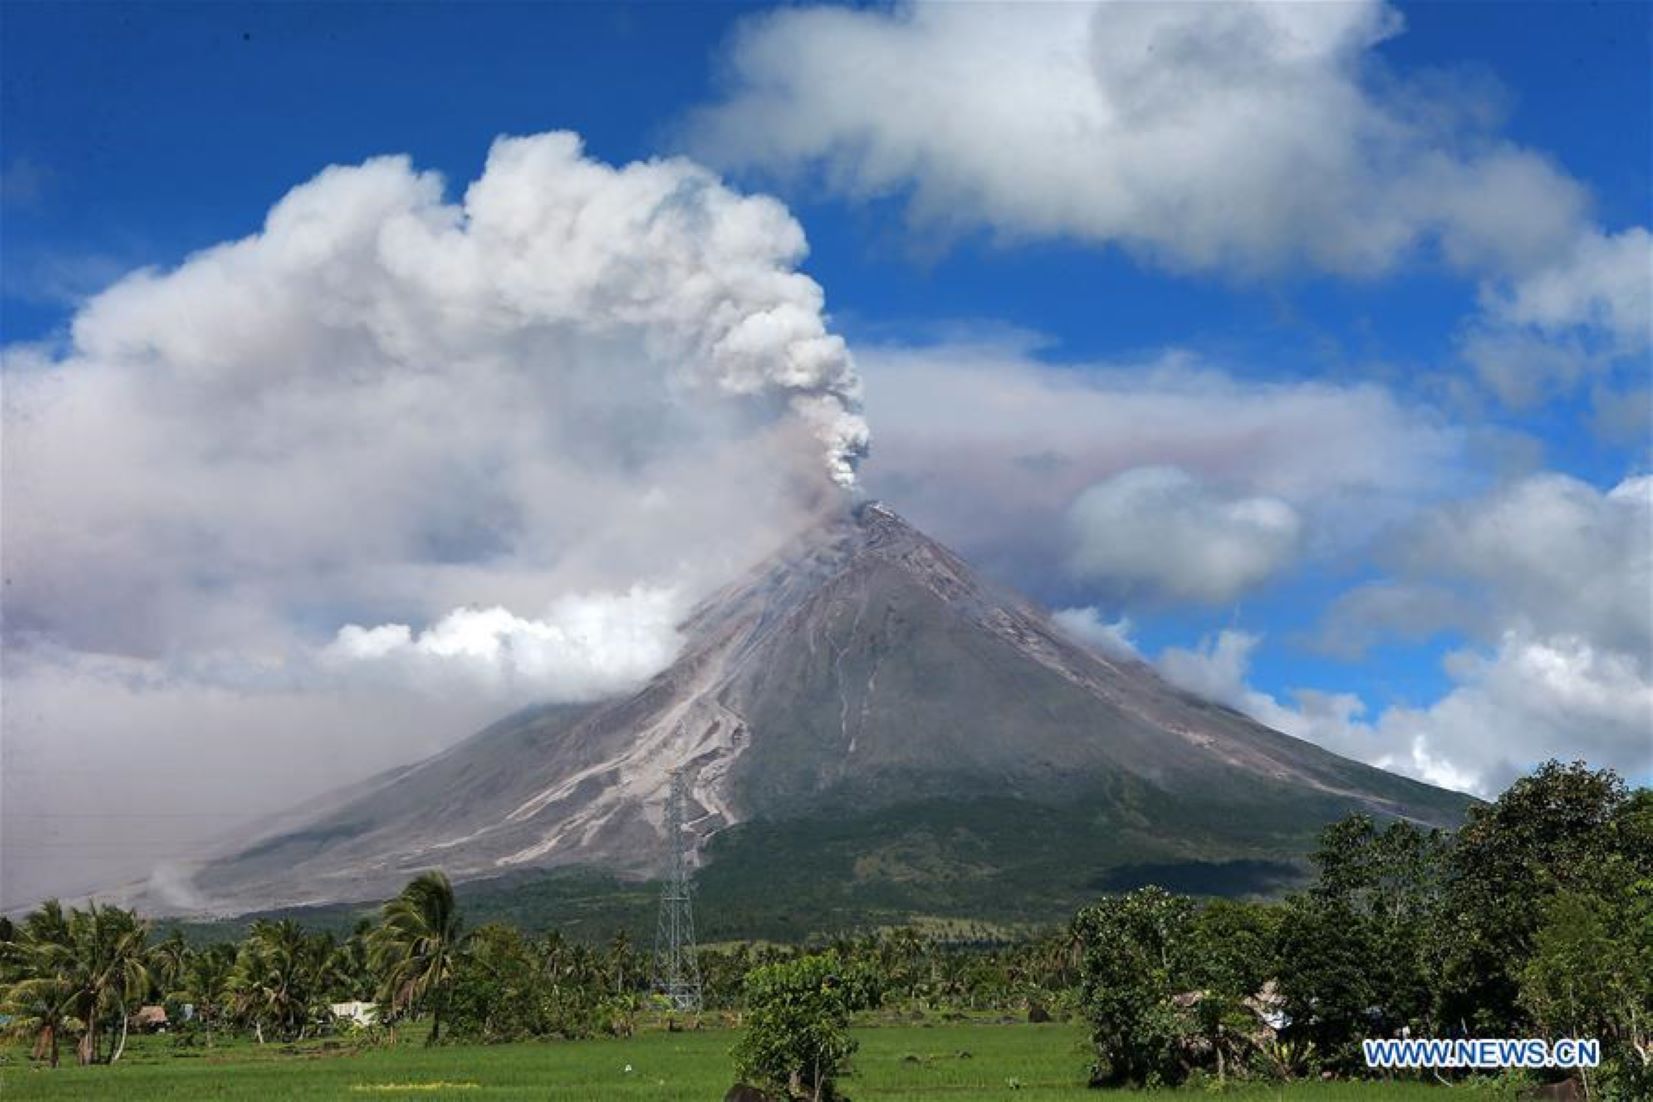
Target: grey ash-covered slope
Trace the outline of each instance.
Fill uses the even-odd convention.
[[[383,897],[420,869],[438,865],[460,880],[553,866],[590,865],[646,876],[659,862],[661,813],[672,767],[685,766],[693,777],[693,828],[703,841],[739,823],[738,837],[764,824],[841,823],[862,823],[855,847],[876,854],[882,822],[907,824],[895,851],[910,851],[913,816],[903,808],[980,806],[1005,811],[1012,831],[1036,828],[1018,809],[1051,808],[1084,822],[1111,864],[1175,859],[1295,858],[1315,828],[1349,809],[1449,826],[1461,817],[1467,798],[1357,764],[1173,688],[1142,663],[1110,659],[1067,640],[1033,604],[982,581],[958,558],[884,507],[872,503],[812,528],[747,577],[705,601],[682,626],[686,645],[675,663],[632,696],[590,706],[537,709],[512,717],[424,763],[386,775],[317,810],[312,820],[202,869],[196,883],[209,898],[232,910]],[[946,848],[947,827],[921,830],[928,846]],[[989,838],[986,847],[1013,861],[1017,851]],[[918,875],[894,858],[895,877]],[[880,864],[856,866],[876,879]]]

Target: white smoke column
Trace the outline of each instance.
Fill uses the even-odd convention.
[[[262,234],[198,254],[173,273],[131,276],[90,303],[73,325],[78,358],[105,363],[153,362],[177,374],[181,383],[266,389],[345,374],[357,385],[396,375],[415,385],[420,375],[580,368],[523,354],[573,333],[583,342],[637,340],[643,360],[664,372],[669,386],[777,403],[795,412],[820,438],[832,479],[848,486],[869,436],[860,412],[860,383],[842,338],[826,331],[820,285],[794,269],[808,250],[802,230],[780,203],[765,196],[739,196],[694,162],[676,157],[613,167],[585,158],[577,134],[556,132],[494,142],[484,171],[457,206],[443,201],[440,177],[413,171],[406,157],[381,157],[354,167],[333,167],[286,195],[271,211]]]
[[[577,135],[560,132],[529,138],[502,138],[493,145],[483,177],[467,191],[462,214],[446,207],[447,219],[423,219],[390,246],[392,267],[416,281],[429,271],[464,271],[463,282],[432,287],[434,308],[452,309],[455,290],[481,296],[513,313],[550,323],[568,317],[645,330],[653,352],[686,381],[711,385],[732,396],[781,396],[822,441],[831,478],[846,487],[854,483],[854,463],[866,450],[869,430],[860,414],[861,386],[842,338],[827,332],[823,318],[824,294],[817,283],[794,269],[808,251],[802,230],[781,204],[765,196],[737,196],[702,167],[681,158],[636,163],[617,169],[583,158]],[[582,278],[575,283],[566,276],[572,259]]]
[[[174,267],[134,272],[82,305],[64,342],[3,348],[5,649],[0,795],[8,844],[81,814],[74,843],[91,852],[127,841],[129,822],[101,817],[107,807],[261,814],[440,749],[523,701],[585,700],[632,686],[672,659],[681,609],[759,557],[850,482],[867,438],[854,363],[825,320],[823,290],[796,269],[807,248],[801,228],[774,199],[736,194],[709,171],[680,158],[611,166],[588,159],[572,133],[498,140],[473,185],[453,189],[399,155],[326,169],[281,197],[250,235],[196,252]],[[119,860],[92,867],[56,842],[0,871],[0,900],[109,882]],[[179,779],[200,777],[254,777],[225,809]],[[217,832],[217,820],[176,816],[154,852]],[[345,654],[352,643],[379,647],[378,657]],[[106,783],[86,775],[85,762],[109,767]]]
[[[327,169],[283,196],[256,234],[195,253],[173,270],[139,270],[84,304],[65,349],[7,348],[5,402],[8,613],[39,636],[66,648],[153,658],[190,648],[282,650],[340,622],[433,624],[456,606],[497,605],[528,616],[555,595],[684,582],[686,564],[731,568],[837,487],[851,486],[868,438],[856,369],[841,338],[828,331],[822,288],[795,268],[807,250],[799,224],[772,198],[736,194],[705,169],[679,157],[613,167],[585,157],[573,133],[498,139],[479,178],[454,201],[440,178],[395,155]]]

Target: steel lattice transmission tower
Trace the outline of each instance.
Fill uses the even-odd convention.
[[[666,997],[675,1010],[698,1011],[702,1006],[702,985],[697,959],[692,910],[692,885],[690,873],[690,841],[684,829],[687,783],[683,770],[673,770],[665,817],[665,829],[668,863],[661,896],[654,955],[654,989]]]

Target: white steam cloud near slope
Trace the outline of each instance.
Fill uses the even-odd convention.
[[[1247,683],[1252,655],[1263,639],[1257,633],[1224,629],[1193,648],[1167,648],[1154,659],[1165,677],[1189,690],[1226,703],[1271,726],[1373,764],[1461,790],[1493,795],[1534,762],[1549,757],[1581,758],[1643,779],[1653,772],[1653,509],[1653,477],[1628,478],[1605,494],[1564,475],[1538,474],[1514,481],[1485,496],[1432,510],[1409,525],[1396,577],[1377,588],[1357,589],[1327,611],[1326,639],[1377,638],[1394,631],[1460,629],[1472,642],[1444,660],[1453,687],[1433,704],[1389,706],[1368,720],[1364,703],[1352,694],[1296,689],[1286,702]],[[1114,655],[1135,653],[1127,622],[1108,623],[1091,607],[1058,613],[1058,621],[1077,637]]]
[[[557,701],[579,701],[604,697],[633,686],[668,665],[678,649],[677,625],[686,611],[675,590],[637,587],[620,595],[570,595],[557,598],[541,619],[523,618],[502,607],[457,609],[420,632],[405,624],[387,624],[370,628],[346,624],[322,653],[322,660],[337,667],[366,666],[401,683],[429,685],[461,679],[510,695]]]
[[[1279,498],[1263,496],[1221,497],[1183,470],[1172,467],[1138,467],[1097,483],[1077,496],[1067,513],[1076,538],[1069,565],[1076,576],[1109,580],[1125,589],[1149,585],[1174,598],[1224,602],[1258,585],[1292,562],[1299,544],[1303,524],[1294,507]]]
[[[863,471],[870,490],[899,502],[914,522],[1000,574],[1023,579],[1072,579],[1056,621],[1072,635],[1114,657],[1142,657],[1178,684],[1351,757],[1467,791],[1495,793],[1517,773],[1548,756],[1582,757],[1644,779],[1653,769],[1653,479],[1631,476],[1607,491],[1559,474],[1516,467],[1503,476],[1486,468],[1487,439],[1371,384],[1245,380],[1180,353],[1136,365],[1051,366],[1012,341],[921,347],[861,347],[858,352],[884,443]],[[1356,661],[1373,645],[1397,639],[1421,644],[1445,631],[1464,639],[1444,661],[1448,689],[1438,698],[1374,709],[1352,693],[1301,688],[1276,697],[1248,681],[1254,654],[1263,644],[1306,646]],[[1237,609],[1276,579],[1375,557],[1382,579],[1356,585],[1328,606],[1311,640],[1270,639],[1240,628],[1216,632],[1199,644],[1139,654],[1130,615],[1170,604]]]
[[[1147,606],[1169,602],[1221,605],[1246,595],[1307,560],[1324,562],[1357,553],[1376,535],[1439,498],[1464,491],[1468,433],[1372,384],[1248,380],[1184,352],[1162,353],[1139,363],[1095,363],[1063,367],[1041,363],[1015,342],[860,348],[871,405],[879,420],[882,444],[863,471],[868,490],[898,503],[914,522],[1000,574],[1043,583],[1066,578],[1075,590]]]
[[[5,349],[6,647],[4,900],[84,886],[52,879],[65,867],[96,883],[96,859],[134,836],[118,821],[93,839],[61,835],[74,812],[105,811],[103,773],[125,777],[120,807],[168,807],[178,769],[216,762],[231,779],[261,755],[206,749],[274,740],[284,766],[264,769],[231,805],[244,813],[271,812],[320,787],[425,754],[521,702],[584,700],[638,683],[672,659],[678,617],[699,593],[762,553],[850,482],[867,441],[854,362],[825,320],[823,290],[796,269],[806,250],[802,229],[774,199],[737,194],[689,160],[663,159],[612,167],[587,158],[572,133],[498,140],[481,175],[457,198],[402,156],[328,168],[282,197],[255,235],[195,253],[174,269],[137,271],[83,304],[64,346]]]

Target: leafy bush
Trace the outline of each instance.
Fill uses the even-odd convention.
[[[757,968],[746,974],[747,1029],[733,1052],[737,1078],[790,1099],[823,1100],[837,1098],[835,1079],[846,1071],[848,1060],[858,1046],[847,1034],[851,1011],[877,1003],[877,985],[873,973],[864,967],[848,967],[835,951]]]
[[[1106,1085],[1176,1083],[1186,1076],[1177,1054],[1190,1025],[1173,1002],[1176,957],[1182,950],[1192,926],[1194,910],[1192,901],[1150,886],[1087,908],[1075,918],[1075,929],[1084,944],[1082,1004],[1091,1027],[1097,1058],[1092,1080]]]

